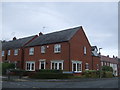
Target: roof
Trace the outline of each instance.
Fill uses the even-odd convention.
[[[32,39],[37,35],[35,35],[33,36],[27,37],[14,40],[10,41],[6,41],[2,42],[2,48],[3,50],[16,49],[22,47]]]
[[[114,63],[118,64],[118,58],[114,58],[116,57],[112,58],[111,58],[107,56],[103,56],[102,54],[101,59],[101,61],[104,61]]]
[[[53,33],[45,34],[41,35],[35,39],[27,45],[26,46],[28,47],[40,45],[50,44],[63,42],[68,41],[69,41],[78,30],[80,30],[81,26],[73,28],[72,28],[65,30],[54,32]]]

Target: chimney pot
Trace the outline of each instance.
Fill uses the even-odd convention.
[[[109,55],[106,56],[109,57]]]
[[[40,31],[39,36],[44,34],[41,32]]]
[[[114,58],[115,58],[114,54],[113,57]]]
[[[16,40],[16,37],[13,37],[13,40]]]

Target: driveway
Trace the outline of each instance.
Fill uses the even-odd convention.
[[[19,79],[15,81],[3,81],[2,84],[3,88],[118,88],[118,78],[106,78],[102,79],[74,79],[54,80],[56,79],[50,80],[46,80],[30,79]]]

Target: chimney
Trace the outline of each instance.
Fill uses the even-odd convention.
[[[13,40],[16,40],[16,37],[13,37]]]
[[[41,32],[40,31],[39,36],[44,34]]]
[[[113,57],[114,58],[115,58],[114,54]]]
[[[109,57],[109,55],[106,56]]]

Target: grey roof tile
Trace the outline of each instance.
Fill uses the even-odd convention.
[[[2,42],[2,48],[3,50],[16,49],[22,47],[29,41],[35,37],[36,35],[28,37],[17,39],[15,40]]]
[[[41,45],[50,44],[54,43],[58,43],[62,42],[69,41],[78,30],[80,30],[81,26],[73,28],[72,28],[65,30],[55,32],[47,34],[40,35],[40,36],[35,39],[27,45],[26,44],[27,47]]]

